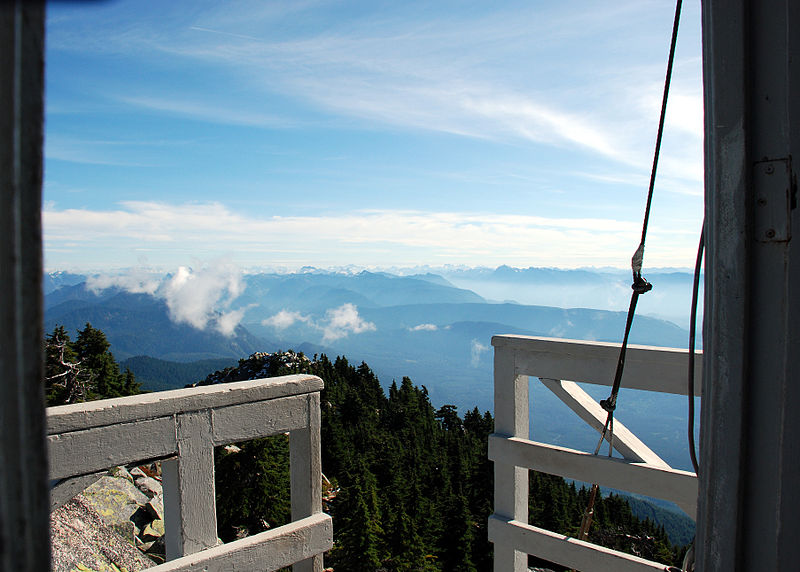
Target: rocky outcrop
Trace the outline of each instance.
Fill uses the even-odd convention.
[[[137,572],[154,566],[155,562],[146,556],[108,524],[81,493],[51,514],[52,572],[95,571],[93,572]]]
[[[137,572],[164,561],[164,517],[163,498],[159,463],[134,468],[129,471],[123,467],[114,468],[51,514],[51,539],[53,547],[53,572],[87,571],[92,572]]]
[[[273,377],[286,372],[300,372],[303,367],[312,361],[301,352],[297,353],[291,350],[273,353],[257,352],[252,354],[246,359],[240,359],[238,367],[230,367],[213,373],[207,376],[205,380],[189,386],[207,385]]]

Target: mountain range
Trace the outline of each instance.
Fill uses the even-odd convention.
[[[88,322],[105,332],[115,355],[152,390],[183,386],[207,366],[234,362],[257,351],[296,350],[310,354],[345,355],[352,361],[369,363],[385,387],[405,376],[426,387],[434,404],[452,403],[463,411],[473,408],[492,410],[492,366],[491,335],[504,333],[618,342],[624,330],[625,312],[579,307],[568,308],[497,301],[460,285],[469,280],[516,287],[517,298],[528,298],[531,292],[579,284],[586,288],[606,288],[611,280],[609,272],[500,268],[493,270],[451,271],[446,277],[432,272],[404,275],[376,272],[341,273],[313,270],[290,274],[265,273],[244,275],[237,295],[220,307],[207,307],[207,323],[202,329],[183,319],[187,311],[176,304],[198,304],[201,296],[170,297],[164,286],[150,294],[117,286],[101,289],[87,287],[84,276],[61,273],[46,278],[45,325],[47,331],[60,324],[73,332]],[[619,417],[674,467],[688,468],[688,455],[684,442],[686,407],[684,398],[622,390]],[[539,383],[532,383],[532,425],[536,439],[583,449],[592,448],[597,437]],[[685,348],[688,332],[672,322],[638,314],[631,335],[631,343]],[[227,311],[241,319],[228,336],[213,326]],[[683,287],[690,279],[688,273],[669,273],[655,287],[670,281]],[[607,388],[590,387],[586,390],[601,399]],[[216,360],[198,366],[197,360]]]

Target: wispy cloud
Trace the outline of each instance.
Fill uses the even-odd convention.
[[[497,95],[489,94],[481,98],[462,101],[465,112],[473,112],[492,121],[495,125],[511,133],[532,141],[561,145],[570,144],[587,148],[602,155],[628,163],[634,159],[625,155],[612,133],[602,132],[599,125],[592,125],[597,122],[588,116],[582,116],[539,103],[530,98],[508,94]]]
[[[434,324],[428,323],[425,323],[409,328],[410,331],[438,331],[438,326]]]
[[[471,341],[470,347],[471,363],[472,367],[479,367],[482,356],[490,349],[487,345],[480,343],[476,338]]]
[[[96,293],[114,287],[133,293],[144,293],[152,296],[156,294],[162,283],[162,277],[140,269],[135,267],[124,274],[112,275],[104,274],[87,277],[86,288]]]
[[[371,129],[378,124],[511,142],[520,141],[582,149],[622,163],[646,167],[654,118],[653,105],[658,106],[664,67],[644,67],[636,53],[619,53],[614,36],[624,32],[629,41],[641,41],[648,28],[638,33],[623,22],[653,21],[670,12],[654,3],[633,3],[612,7],[585,3],[581,8],[533,3],[464,12],[446,9],[431,10],[424,22],[401,5],[377,11],[354,10],[352,19],[319,18],[326,8],[315,1],[293,5],[203,7],[186,13],[165,9],[169,17],[151,19],[146,25],[124,24],[118,32],[83,39],[71,32],[70,42],[55,41],[69,49],[97,50],[98,44],[105,50],[202,67],[212,76],[234,84],[235,89],[202,93],[172,87],[172,93],[126,94],[118,100],[153,110],[214,122],[261,127],[290,126],[293,122],[280,113],[264,114],[252,101],[277,94],[344,117],[365,119],[362,127]],[[697,117],[702,115],[702,99],[684,89],[700,76],[695,54],[678,61],[669,124],[693,139],[699,138]],[[289,35],[282,30],[285,17],[305,22]],[[596,53],[586,54],[580,46],[592,45]],[[57,27],[58,37],[69,33]]]
[[[125,96],[119,97],[119,101],[129,105],[153,111],[197,119],[213,123],[258,127],[281,128],[297,125],[298,121],[293,121],[281,116],[265,114],[259,111],[253,110],[249,111],[238,109],[234,101],[225,102],[221,101],[216,105],[209,103],[203,103],[187,99],[181,94],[174,98],[143,96]]]
[[[272,316],[263,320],[262,321],[262,325],[273,327],[277,330],[284,330],[290,327],[297,322],[310,323],[312,320],[311,316],[303,314],[299,312],[286,310],[284,309]]]
[[[54,135],[46,138],[45,155],[47,160],[56,160],[91,165],[101,165],[127,167],[140,167],[145,166],[144,162],[131,160],[124,147],[131,146],[130,142],[114,141],[82,140]]]
[[[232,336],[240,323],[248,307],[243,307],[235,310],[230,310],[219,314],[213,317],[216,329],[225,336]]]

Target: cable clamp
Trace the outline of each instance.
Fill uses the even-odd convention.
[[[638,273],[634,273],[633,278],[633,283],[630,287],[638,294],[643,294],[653,289],[653,285],[645,279]]]
[[[609,413],[613,413],[616,408],[616,400],[611,397],[607,399],[601,400],[599,403],[604,410]]]

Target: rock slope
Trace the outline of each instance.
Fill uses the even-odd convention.
[[[159,464],[154,464],[126,470],[123,466],[115,468],[51,513],[52,568],[54,572],[138,572],[164,561],[164,509]]]

